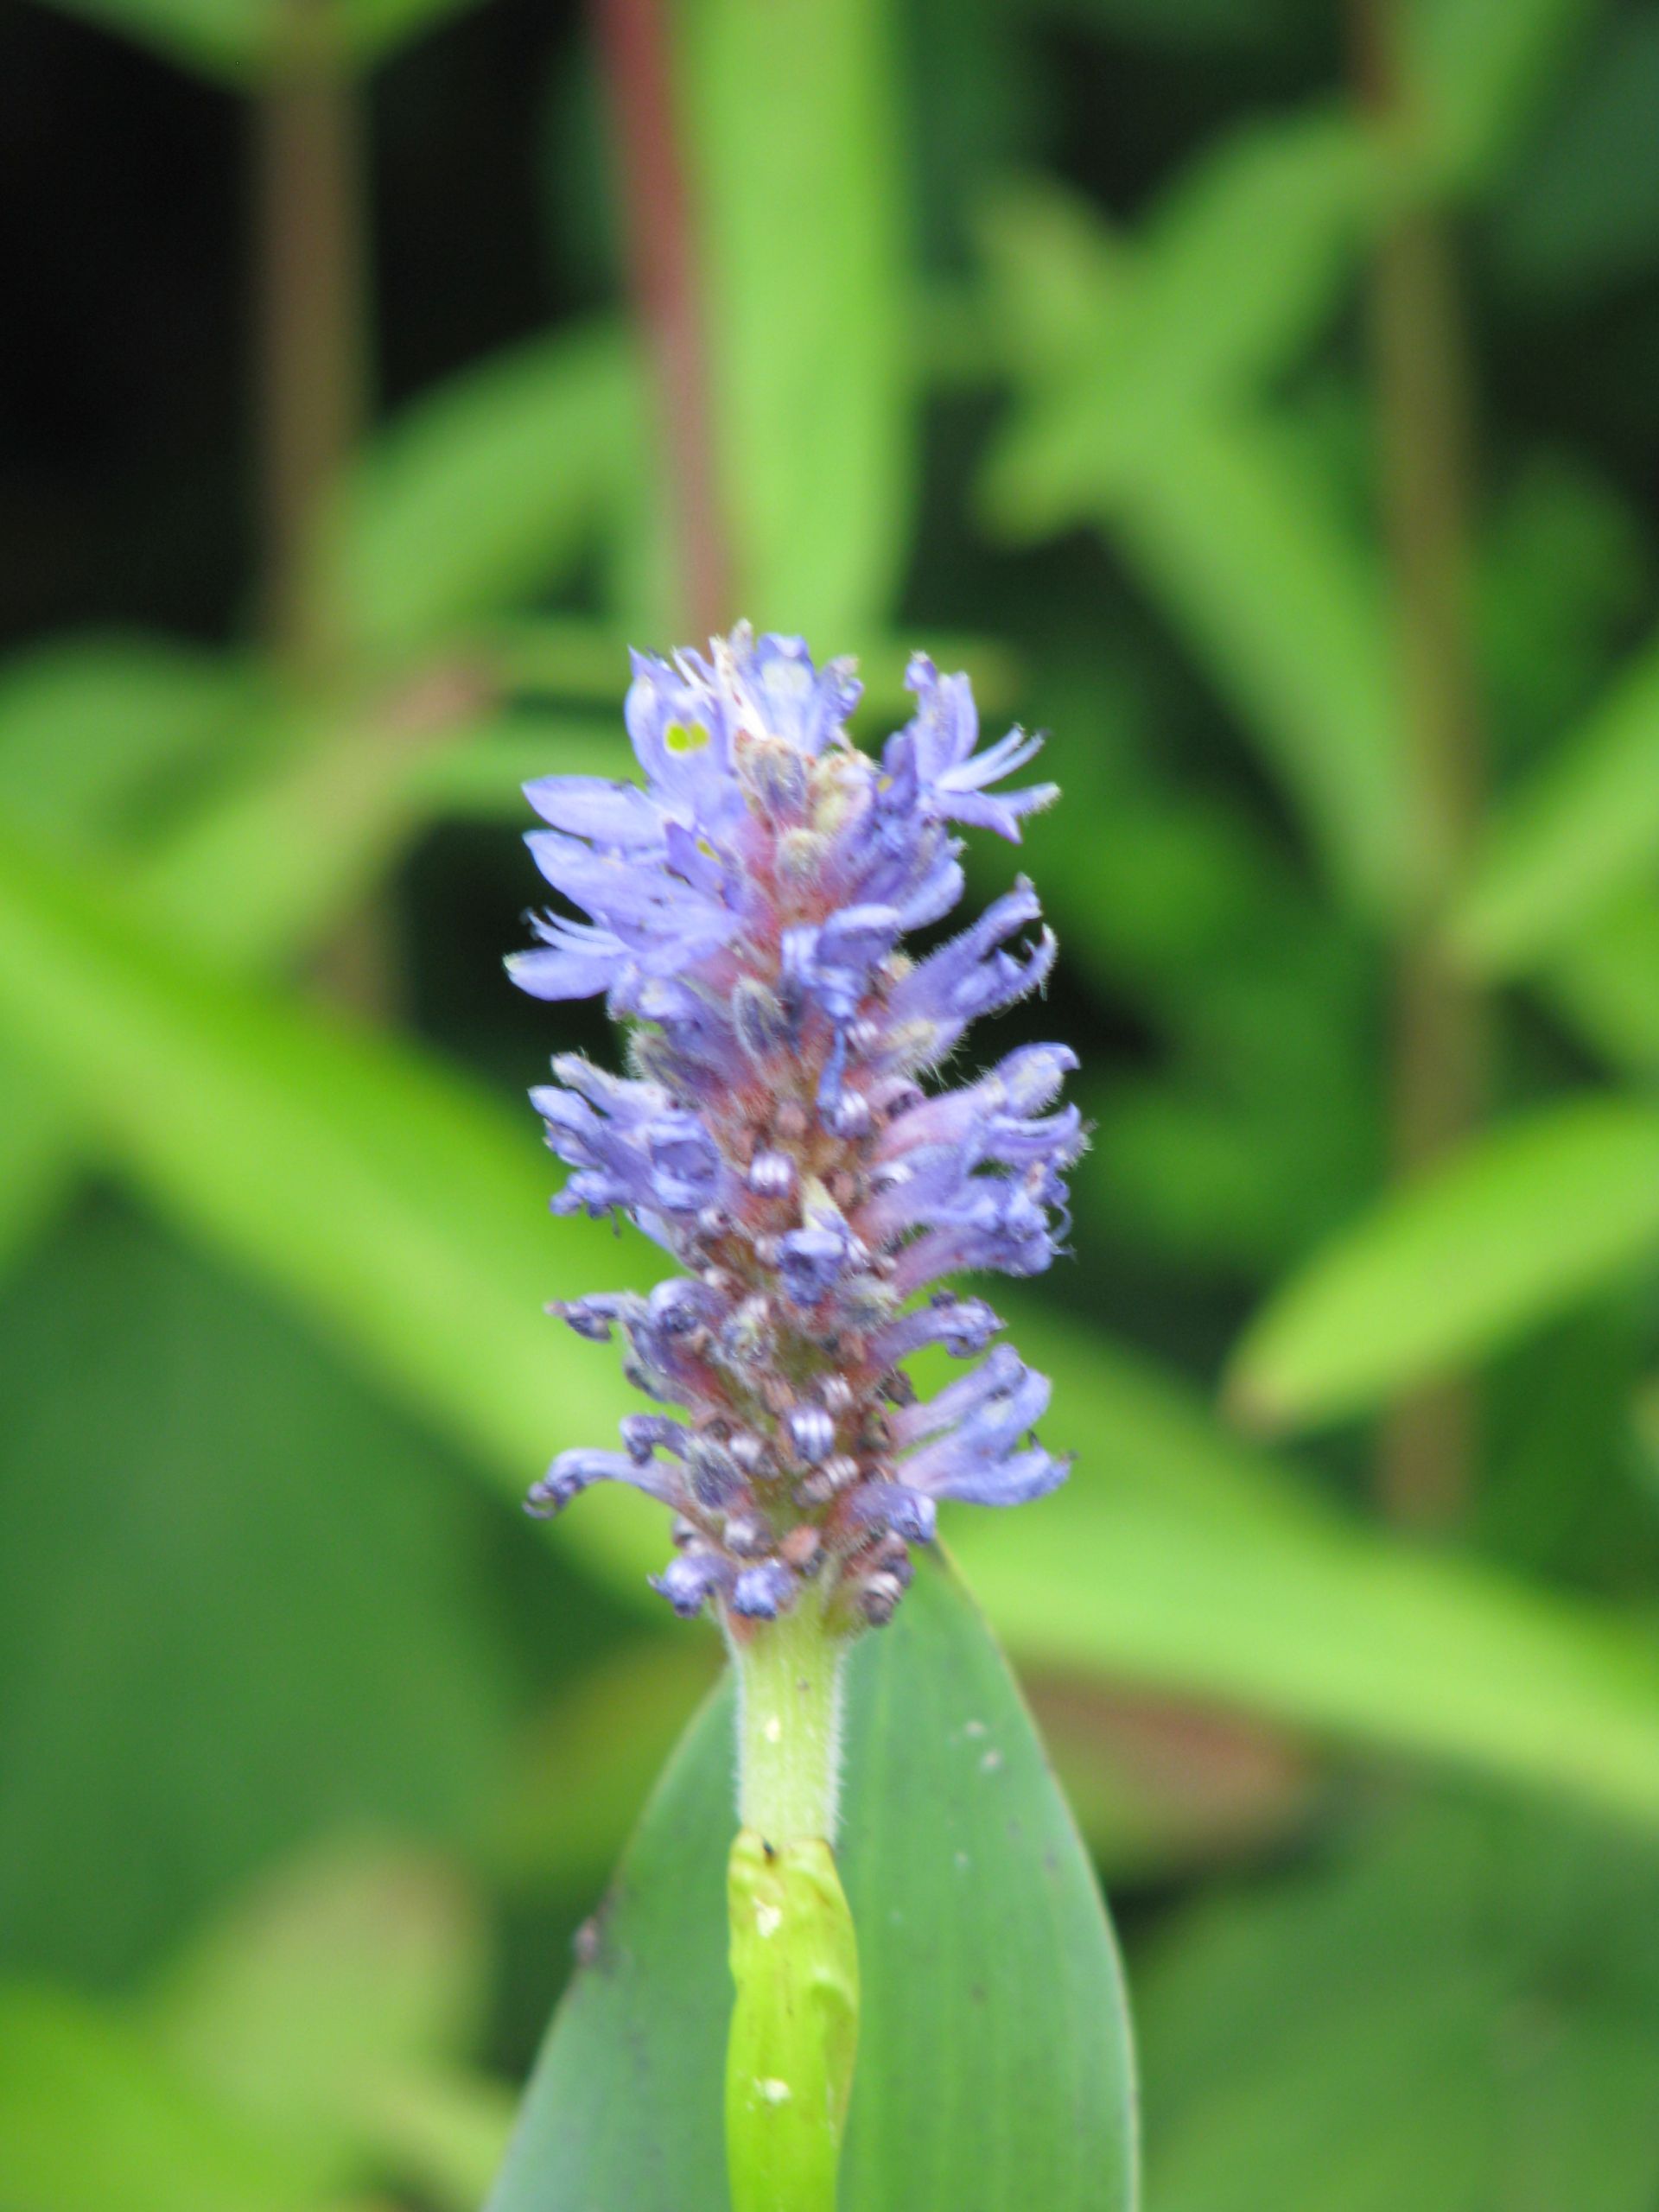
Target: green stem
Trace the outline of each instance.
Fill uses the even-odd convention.
[[[858,2026],[858,1973],[855,1929],[830,1849],[837,1790],[842,1669],[847,1638],[830,1630],[811,1590],[781,1619],[734,1627],[732,1641],[739,1685],[740,1828],[728,1867],[731,1966],[735,1992],[728,2048],[726,2107],[728,2160],[734,2212],[835,2212],[840,2149],[852,2083]]]
[[[847,1638],[829,1630],[810,1590],[795,1608],[775,1621],[756,1623],[742,1641],[732,1641],[739,1688],[739,1812],[741,1823],[775,1846],[810,1836],[833,1842],[839,1767],[842,1671]]]

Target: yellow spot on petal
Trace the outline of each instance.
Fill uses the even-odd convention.
[[[707,727],[700,723],[688,724],[676,721],[668,725],[664,731],[664,740],[666,749],[671,753],[681,755],[695,753],[707,747],[710,741],[710,734]]]

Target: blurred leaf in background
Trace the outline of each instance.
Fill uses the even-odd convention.
[[[503,1753],[510,1678],[486,1595],[481,1535],[441,1455],[403,1419],[373,1406],[315,1344],[221,1275],[123,1211],[92,1209],[10,1289],[0,1353],[8,1416],[0,1444],[0,1713],[7,1815],[0,1833],[0,1941],[13,1962],[105,1981],[152,1963],[208,1897],[317,1829],[359,1821],[453,1840],[467,1833]],[[73,1376],[54,1356],[65,1341],[76,1348]]]
[[[1512,1810],[1455,1801],[1428,1803],[1381,1821],[1374,1835],[1299,1872],[1206,1901],[1163,1933],[1140,1986],[1139,2018],[1147,2070],[1150,2202],[1169,2212],[1243,2212],[1268,2196],[1300,2212],[1369,2212],[1405,2196],[1434,2212],[1470,2206],[1583,2206],[1586,2212],[1635,2212],[1659,2188],[1659,2150],[1653,2135],[1656,1867],[1651,1852]]]
[[[341,2205],[352,2184],[395,2177],[441,2212],[470,2212],[487,2183],[505,2139],[508,2093],[458,2063],[483,1999],[487,1956],[476,1904],[442,1862],[359,1840],[316,1850],[267,1878],[199,1933],[162,1979],[135,2003],[97,2003],[34,1981],[0,1987],[0,2114],[6,2121],[7,2187],[28,2192],[20,2202],[134,2212],[170,2204],[252,2212],[264,2206]]]

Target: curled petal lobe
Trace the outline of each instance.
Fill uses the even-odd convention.
[[[732,1611],[747,1618],[771,1618],[787,1609],[798,1586],[796,1576],[781,1560],[774,1560],[744,1570],[736,1576],[729,1602]]]
[[[1032,1503],[1058,1487],[1069,1476],[1070,1459],[1054,1457],[1038,1446],[1001,1459],[969,1464],[940,1481],[936,1494],[965,1503],[1004,1507]]]
[[[661,1574],[652,1579],[652,1585],[683,1618],[695,1618],[712,1595],[728,1588],[734,1577],[728,1563],[716,1554],[684,1554],[672,1560]]]

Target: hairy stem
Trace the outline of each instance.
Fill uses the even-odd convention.
[[[1421,1171],[1459,1145],[1481,1118],[1485,1010],[1480,995],[1446,957],[1440,925],[1467,861],[1479,816],[1484,776],[1485,736],[1471,620],[1468,510],[1471,429],[1465,343],[1453,252],[1442,215],[1414,200],[1401,206],[1381,236],[1372,269],[1370,319],[1381,444],[1383,503],[1395,609],[1414,872],[1396,957],[1391,1111],[1395,1167],[1404,1177]],[[1379,1438],[1378,1494],[1390,1516],[1405,1524],[1440,1527],[1459,1516],[1468,1503],[1478,1445],[1475,1397],[1469,1382],[1458,1381],[1414,1392],[1389,1411]],[[1414,123],[1412,87],[1402,63],[1399,0],[1357,0],[1354,15],[1357,76],[1362,98],[1377,128],[1400,150],[1402,180],[1410,175]]]
[[[828,1628],[814,1587],[790,1611],[732,1638],[740,1688],[739,1749],[740,1829],[728,1869],[734,2005],[728,2047],[726,2106],[728,2160],[734,2212],[835,2212],[837,2167],[855,2059],[859,1997],[855,1933],[831,1851],[837,1787],[842,1670],[847,1639]]]
[[[810,1588],[795,1607],[774,1620],[757,1622],[734,1648],[739,1688],[739,1808],[741,1822],[775,1846],[808,1837],[833,1842],[838,1779],[842,1675],[847,1638],[830,1631]]]

